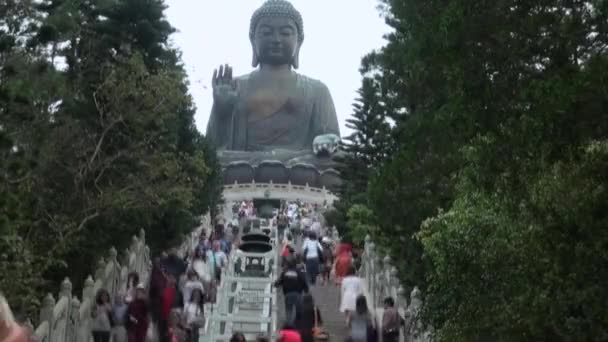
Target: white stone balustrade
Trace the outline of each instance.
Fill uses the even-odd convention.
[[[263,183],[258,183],[252,182],[250,183],[237,183],[224,186],[223,196],[227,202],[239,202],[245,200],[249,200],[253,198],[270,198],[291,201],[301,200],[308,203],[325,204],[323,203],[331,204],[339,198],[324,187],[320,188],[315,187],[295,185],[289,183],[285,184]]]
[[[126,291],[128,273],[137,272],[142,283],[147,284],[151,269],[150,249],[145,242],[145,231],[141,229],[139,236],[133,236],[131,246],[126,249],[121,264],[118,260],[118,253],[115,248],[111,248],[107,258],[102,258],[97,265],[94,277],[90,276],[85,280],[81,300],[72,294],[72,284],[67,277],[62,283],[57,301],[50,293],[43,299],[40,314],[40,322],[33,332],[36,342],[92,342],[91,329],[92,318],[91,313],[95,305],[95,297],[98,290],[103,288],[109,292],[112,299],[121,291]],[[195,242],[198,242],[198,236],[203,229],[211,229],[210,219],[208,215],[201,217],[201,225],[185,238],[179,249],[179,253],[184,255],[190,251]]]
[[[420,319],[420,312],[423,305],[419,289],[416,286],[411,293],[409,306],[406,298],[404,289],[400,284],[397,274],[397,269],[392,264],[391,258],[383,255],[379,252],[369,236],[367,236],[365,240],[364,252],[361,257],[362,262],[359,274],[364,280],[365,286],[367,290],[366,294],[368,303],[379,323],[381,319],[381,315],[383,311],[383,300],[387,297],[392,297],[395,302],[395,306],[405,320],[405,326],[402,330],[402,334],[401,338],[406,342],[427,342],[431,341],[431,328],[425,329]]]

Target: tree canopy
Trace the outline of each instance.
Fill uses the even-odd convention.
[[[604,305],[608,300],[608,291],[602,284],[608,280],[606,219],[608,140],[608,3],[604,1],[545,1],[383,0],[382,10],[393,31],[386,36],[386,46],[366,57],[363,62],[374,70],[382,91],[368,104],[383,103],[389,107],[371,114],[392,119],[390,153],[384,161],[373,165],[370,179],[357,205],[365,205],[371,212],[352,206],[359,227],[364,213],[373,238],[397,263],[401,280],[407,287],[420,286],[425,297],[425,320],[433,326],[439,341],[512,340],[570,341],[608,339],[608,319]],[[345,188],[360,186],[361,179],[344,172]],[[357,162],[367,159],[355,156]]]
[[[145,227],[149,244],[156,249],[168,247],[196,225],[200,216],[217,205],[221,197],[219,168],[214,149],[196,129],[194,122],[194,107],[179,53],[168,41],[174,30],[165,18],[163,1],[114,0],[72,1],[49,0],[37,1],[21,0],[0,4],[0,233],[0,288],[19,311],[32,312],[42,291],[55,290],[57,282],[67,275],[78,285],[92,270],[97,258],[114,246],[122,250],[130,241],[129,237]]]

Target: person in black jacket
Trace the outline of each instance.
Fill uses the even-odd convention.
[[[302,298],[302,302],[298,310],[296,316],[296,326],[300,334],[301,338],[301,342],[314,342],[313,328],[319,328],[323,324],[320,312],[318,308],[315,305],[313,297],[311,294],[305,294]]]
[[[295,321],[296,311],[301,299],[302,293],[308,293],[309,289],[305,274],[296,268],[296,261],[292,254],[285,258],[286,263],[286,267],[281,274],[275,284],[276,287],[282,287],[284,295],[286,321],[293,324]]]

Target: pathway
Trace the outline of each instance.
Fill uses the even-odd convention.
[[[322,286],[318,285],[311,289],[315,302],[321,313],[323,321],[323,326],[330,335],[330,341],[335,342],[340,342],[345,341],[348,335],[343,314],[339,312],[340,292],[340,288],[333,285]],[[284,321],[285,317],[284,305],[282,291],[278,297],[278,319],[277,324],[280,329]]]
[[[345,325],[344,315],[339,311],[340,299],[340,287],[335,286],[332,280],[329,285],[323,286],[317,285],[311,288],[315,303],[321,312],[321,316],[323,321],[323,326],[330,335],[330,341],[335,342],[341,342],[345,341],[348,335],[348,331]],[[283,297],[281,289],[277,289],[279,293],[277,303],[278,307],[277,309],[278,315],[277,326],[280,330],[285,318],[285,314]],[[298,237],[296,241],[297,250],[301,252],[301,248],[302,240]]]

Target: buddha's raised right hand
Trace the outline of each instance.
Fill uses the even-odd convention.
[[[219,70],[215,68],[213,75],[212,82],[214,103],[220,107],[223,108],[234,105],[238,97],[238,93],[235,80],[233,79],[232,72],[232,68],[227,64],[219,67]]]

